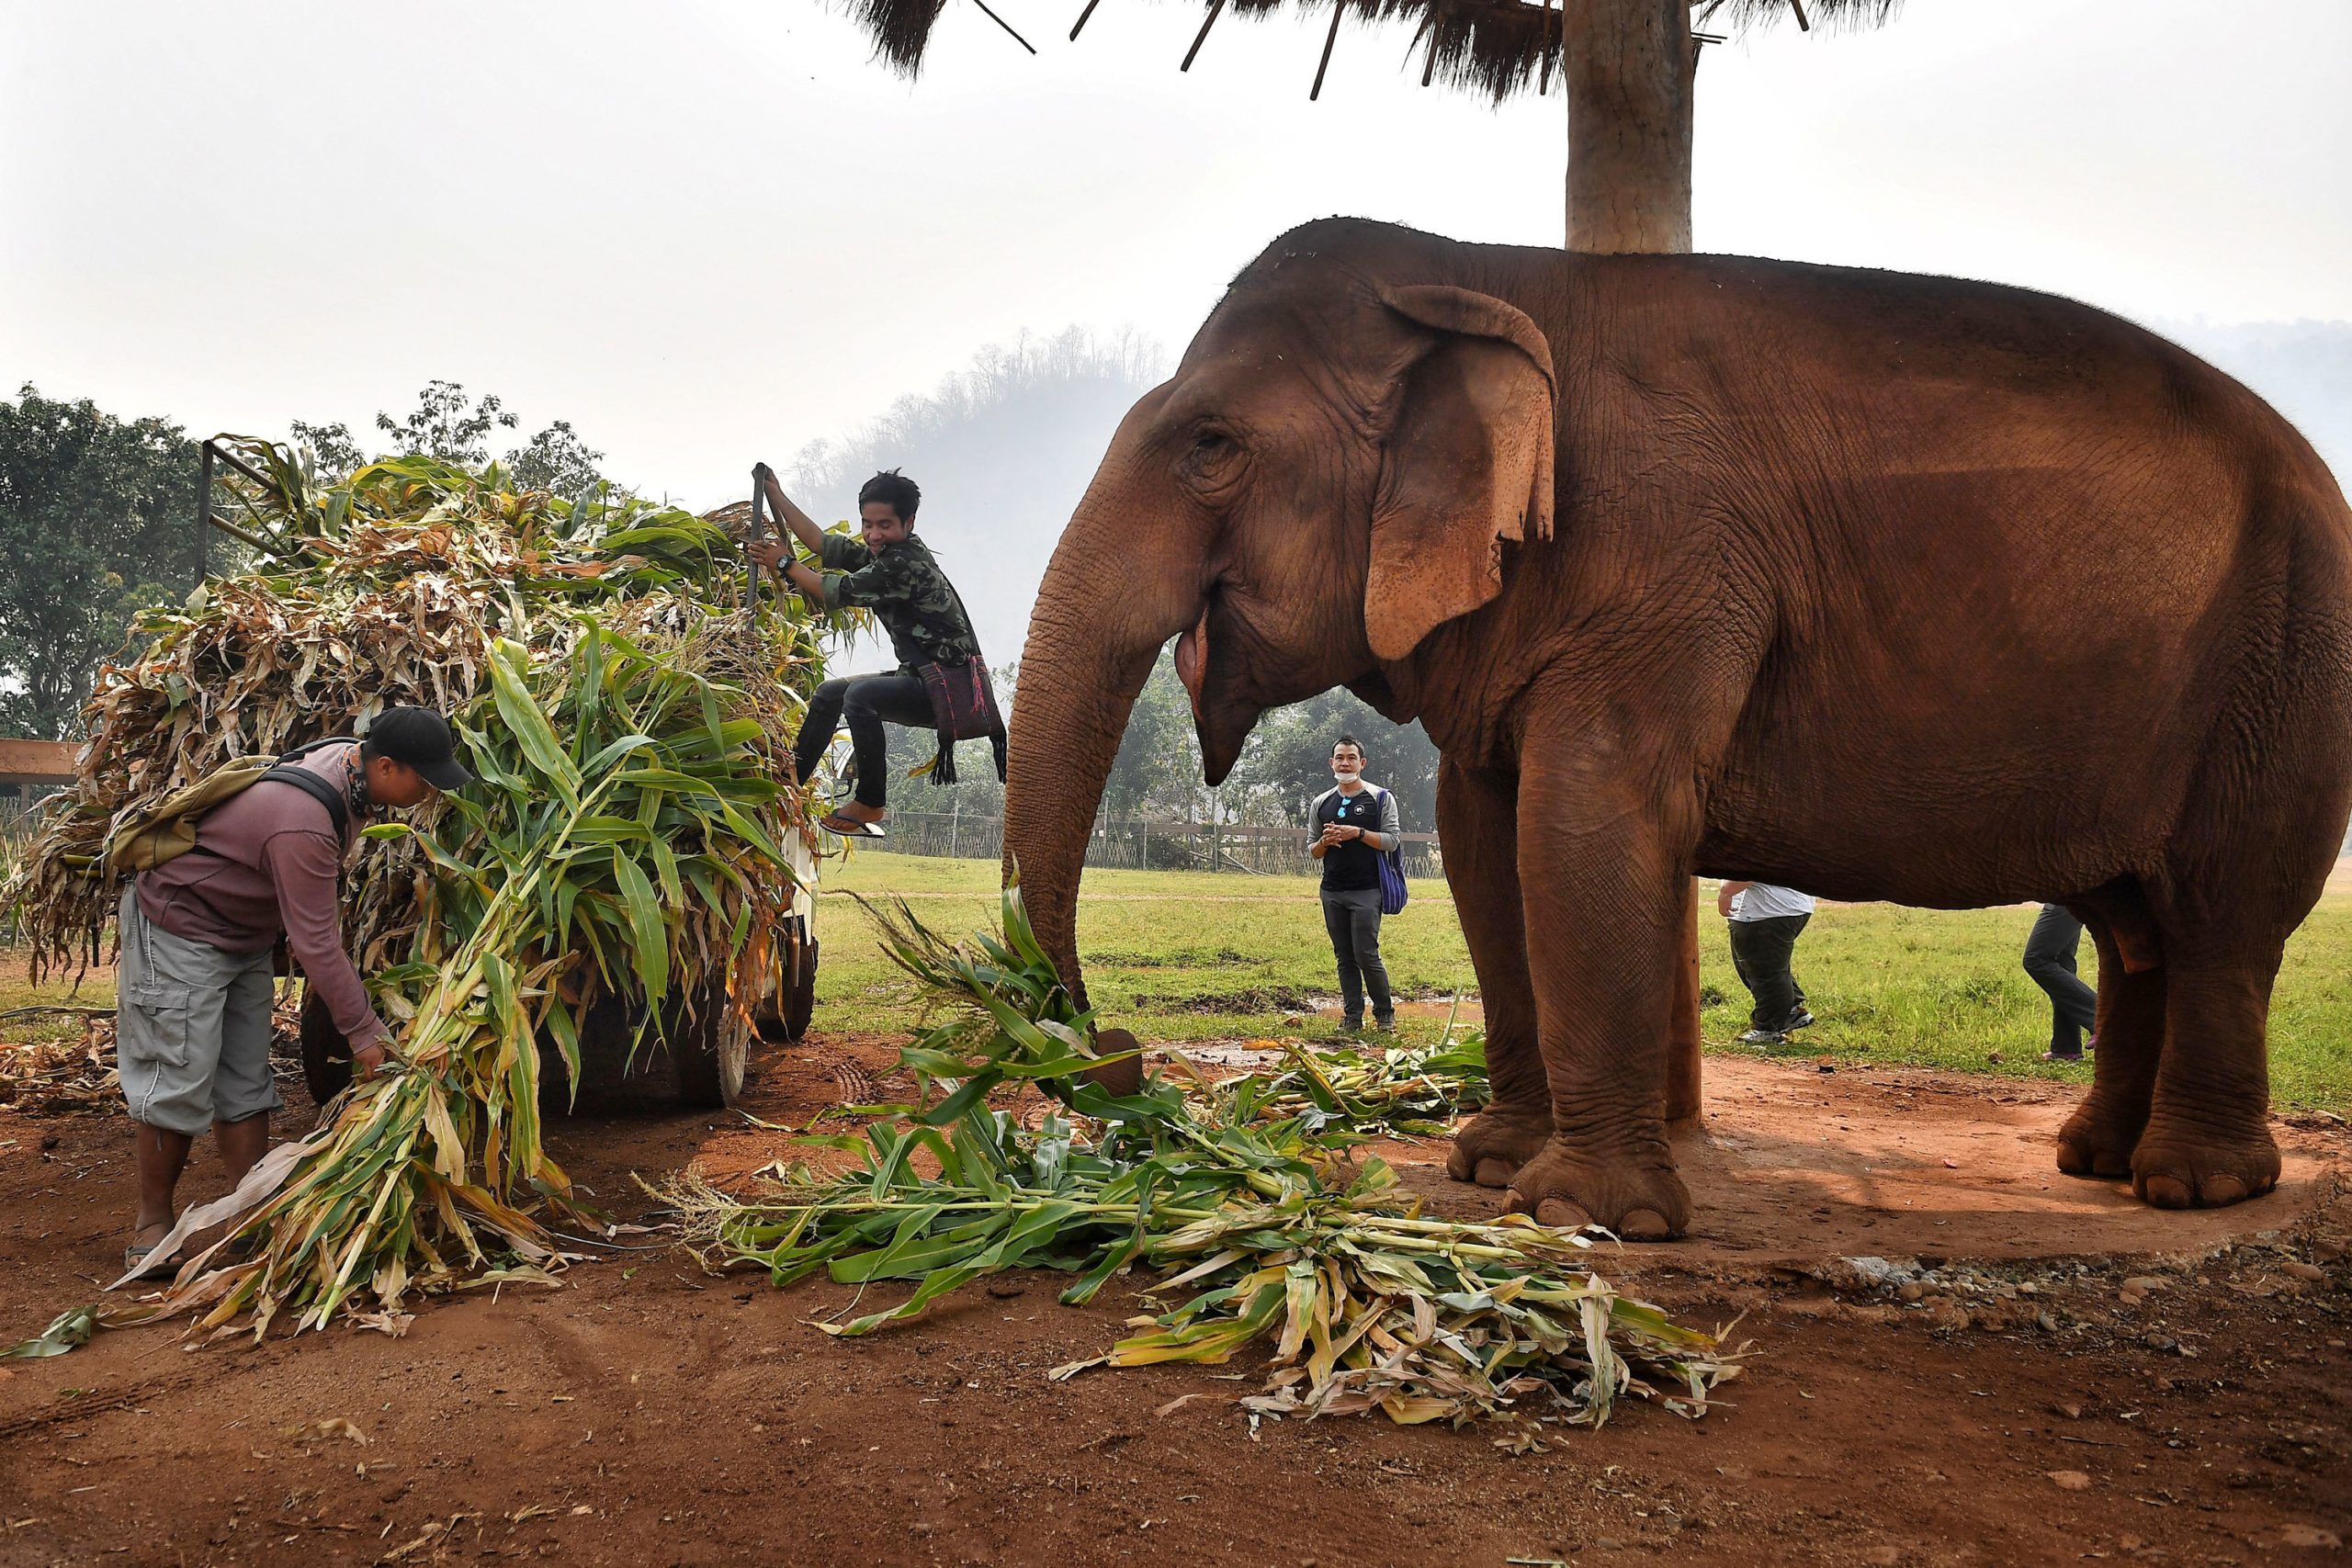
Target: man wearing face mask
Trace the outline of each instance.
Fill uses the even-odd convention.
[[[887,815],[885,722],[937,730],[941,696],[978,701],[987,681],[976,637],[956,592],[926,547],[911,531],[922,495],[918,485],[895,470],[876,474],[860,491],[861,538],[827,534],[785,494],[770,468],[762,463],[754,472],[777,516],[819,560],[816,569],[794,559],[785,540],[764,538],[749,543],[746,552],[824,608],[866,607],[884,624],[900,664],[892,671],[826,681],[813,694],[795,745],[797,778],[807,784],[843,721],[852,734],[856,777],[854,798],[823,818],[823,827],[847,836],[880,838]],[[952,738],[942,748],[937,782],[952,782]],[[987,717],[994,719],[993,696],[989,695]]]
[[[1393,795],[1363,781],[1363,752],[1354,736],[1342,736],[1335,744],[1329,762],[1337,786],[1315,801],[1310,824],[1317,833],[1309,852],[1322,865],[1321,901],[1340,980],[1344,1027],[1352,1032],[1363,1028],[1366,991],[1370,993],[1374,1026],[1383,1032],[1395,1030],[1395,1014],[1389,982],[1378,944],[1383,908],[1378,857],[1401,843],[1400,818]]]
[[[394,706],[379,713],[359,741],[329,741],[294,754],[194,819],[194,846],[138,874],[119,907],[118,1076],[133,1122],[141,1196],[125,1269],[166,1263],[150,1256],[174,1223],[176,1187],[197,1135],[210,1126],[233,1185],[267,1148],[268,1113],[281,1105],[269,1062],[275,948],[281,937],[348,1042],[360,1072],[382,1070],[391,1039],[344,945],[337,886],[344,860],[374,813],[417,805],[471,781],[443,717],[424,708]]]

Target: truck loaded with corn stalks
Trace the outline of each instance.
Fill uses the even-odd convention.
[[[549,860],[537,908],[518,912],[518,953],[553,1000],[537,1030],[544,1093],[565,1103],[717,1106],[733,1101],[752,1040],[795,1038],[808,1021],[817,952],[808,919],[817,841],[792,783],[786,744],[822,669],[822,621],[796,598],[753,594],[722,522],[632,499],[569,501],[418,456],[384,461],[322,484],[303,457],[255,440],[223,438],[209,449],[206,521],[243,545],[246,569],[206,580],[181,607],[147,612],[135,625],[130,658],[103,671],[84,716],[87,736],[72,791],[52,803],[20,863],[17,903],[37,970],[85,965],[101,955],[119,885],[101,863],[109,829],[226,761],[354,733],[384,706],[410,702],[448,714],[483,789],[428,807],[405,824],[373,829],[346,881],[346,936],[390,1018],[400,1018],[496,886],[492,866]],[[302,1066],[322,1105],[349,1083],[348,1048],[315,996],[301,1013]],[[569,775],[630,762],[562,844],[514,838],[545,829],[527,805],[569,802]]]

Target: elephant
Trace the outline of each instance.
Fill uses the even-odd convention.
[[[1419,717],[1441,752],[1438,838],[1486,1012],[1491,1104],[1457,1130],[1447,1168],[1548,1224],[1598,1224],[1630,1240],[1682,1235],[1691,1215],[1668,1135],[1671,1017],[1690,953],[1692,877],[1736,874],[1839,899],[1940,908],[2063,903],[2094,933],[2099,962],[2095,1080],[2056,1138],[2061,1171],[2120,1179],[2158,1207],[2226,1204],[2270,1190],[2281,1167],[2267,1124],[2267,1016],[2284,943],[2318,898],[2352,812],[2352,512],[2309,443],[2247,389],[2151,332],[2078,302],[1988,282],[1722,255],[1588,254],[1461,242],[1363,220],[1323,219],[1284,233],[1235,278],[1169,378],[1129,411],[1054,550],[1035,606],[1011,731],[1005,841],[1042,942],[1081,998],[1074,902],[1089,828],[1135,695],[1171,637],[1211,784],[1227,775],[1261,714],[1342,684],[1397,722]]]

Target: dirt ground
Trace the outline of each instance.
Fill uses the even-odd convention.
[[[1680,1148],[1701,1215],[1688,1241],[1597,1256],[1600,1269],[1691,1320],[1731,1322],[1758,1352],[1724,1405],[1695,1424],[1648,1406],[1514,1457],[1476,1429],[1396,1428],[1375,1417],[1250,1427],[1215,1400],[1153,1414],[1181,1393],[1254,1388],[1255,1365],[1095,1372],[1056,1385],[1045,1371],[1107,1346],[1135,1301],[1063,1309],[1053,1276],[1001,1279],[902,1330],[844,1344],[807,1325],[848,1301],[847,1288],[707,1275],[658,1246],[576,1269],[568,1287],[473,1294],[426,1307],[404,1339],[357,1331],[188,1350],[169,1328],[115,1332],[62,1359],[0,1363],[0,1563],[424,1562],[509,1557],[574,1562],[1351,1564],[1670,1562],[1993,1564],[2127,1559],[2231,1564],[2338,1562],[2352,1515],[2352,1141],[2339,1122],[2279,1125],[2289,1177],[2278,1194],[2232,1211],[2176,1216],[2141,1209],[2116,1187],[2058,1177],[2048,1143],[2075,1090],[2060,1086],[1711,1057],[1708,1122]],[[119,1115],[31,1119],[0,1111],[0,1338],[28,1333],[112,1276],[131,1199],[128,1135]],[[740,1177],[784,1152],[778,1134],[711,1114],[562,1125],[558,1155],[619,1214],[646,1209],[630,1171]],[[793,1124],[888,1084],[892,1042],[833,1034],[761,1059],[746,1110]],[[1383,1149],[1441,1209],[1475,1213],[1493,1198],[1443,1180],[1442,1144]],[[290,1086],[288,1135],[311,1114]]]

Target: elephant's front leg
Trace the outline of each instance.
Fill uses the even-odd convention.
[[[1519,864],[1531,973],[1554,1126],[1551,1143],[1512,1178],[1510,1206],[1550,1224],[1598,1223],[1628,1239],[1662,1239],[1686,1229],[1690,1201],[1675,1167],[1666,1131],[1668,1055],[1696,821],[1687,773],[1652,763],[1603,725],[1530,734],[1524,741],[1519,795]]]
[[[1548,1144],[1552,1131],[1551,1100],[1538,1035],[1517,865],[1516,776],[1507,773],[1464,767],[1442,759],[1438,782],[1438,818],[1445,871],[1477,982],[1483,1008],[1490,1103],[1458,1130],[1447,1167],[1452,1178],[1499,1189]]]

